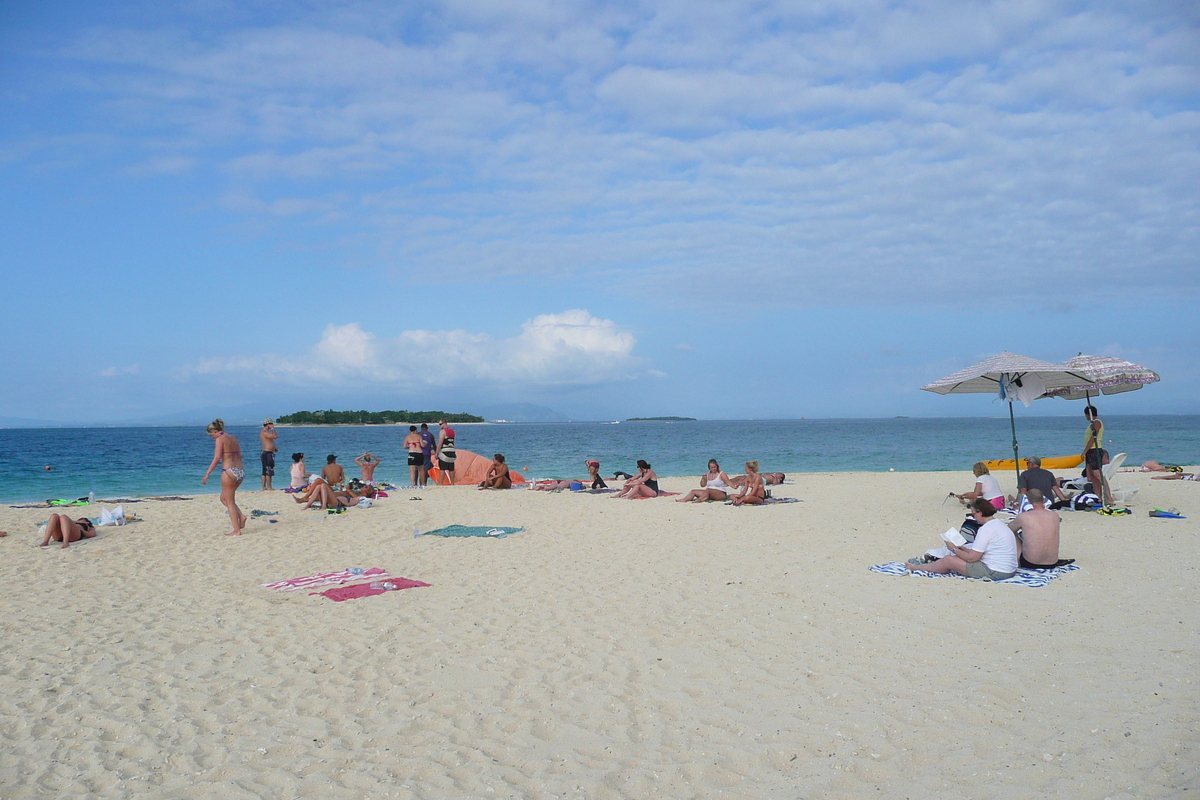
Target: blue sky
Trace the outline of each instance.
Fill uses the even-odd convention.
[[[1004,412],[990,397],[936,397],[917,388],[1004,349],[1056,362],[1082,352],[1123,356],[1159,371],[1162,383],[1103,402],[1105,413],[1200,413],[1200,15],[1191,3],[967,2],[440,2],[396,3],[56,2],[0,5],[0,251],[4,275],[1,417],[106,422],[204,407],[435,407],[464,411],[499,403],[535,402],[584,420],[670,413],[710,418],[986,415]],[[1041,401],[1023,413],[1076,413],[1062,401]]]

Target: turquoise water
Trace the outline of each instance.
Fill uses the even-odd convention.
[[[575,477],[584,475],[583,459],[598,458],[607,477],[615,470],[634,472],[634,461],[643,457],[663,476],[698,475],[709,458],[717,458],[728,472],[739,470],[746,459],[759,459],[763,470],[791,472],[836,471],[924,471],[967,470],[975,460],[1012,457],[1008,418],[948,418],[938,419],[732,421],[457,425],[458,447],[486,455],[501,451],[514,468],[530,467],[529,475],[540,477]],[[102,497],[216,493],[215,481],[205,488],[199,482],[212,456],[213,443],[201,427],[0,429],[0,502],[22,502],[85,496],[91,491]],[[358,474],[352,459],[367,449],[384,459],[376,477],[407,484],[407,466],[401,445],[407,426],[369,427],[279,428],[276,488],[287,486],[291,452],[304,451],[310,472],[321,468],[327,454],[335,453],[350,475]],[[1200,464],[1200,416],[1105,416],[1110,452],[1128,452],[1131,465],[1153,458],[1165,463]],[[1082,416],[1017,418],[1021,455],[1067,455],[1081,450],[1084,426]],[[258,427],[231,427],[246,454],[247,489],[259,486]]]

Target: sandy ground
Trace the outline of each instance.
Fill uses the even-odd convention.
[[[297,798],[817,798],[1173,798],[1200,795],[1200,678],[1197,639],[1200,485],[1122,475],[1126,485],[1143,486],[1130,518],[1064,512],[1063,554],[1084,567],[1043,588],[875,574],[868,565],[909,557],[938,544],[937,534],[963,516],[942,498],[972,485],[969,473],[802,475],[777,493],[804,498],[804,503],[753,508],[463,488],[398,491],[375,507],[337,516],[302,511],[283,493],[240,492],[243,509],[282,510],[277,525],[255,520],[239,540],[220,535],[228,527],[216,497],[129,506],[145,520],[65,550],[32,546],[47,511],[0,509],[4,647],[0,653],[0,797]],[[357,565],[382,567],[433,585],[343,603],[262,588],[261,583]],[[527,531],[502,540],[414,538],[411,531],[450,524],[524,525]],[[1181,508],[1186,521],[1148,518],[1151,505]],[[663,489],[687,489],[695,480],[668,479]]]

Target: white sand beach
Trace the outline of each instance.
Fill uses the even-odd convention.
[[[943,497],[973,485],[965,473],[799,474],[774,491],[805,502],[748,508],[523,491],[483,492],[461,487],[393,492],[373,507],[335,516],[300,509],[285,493],[239,492],[242,509],[280,510],[277,524],[253,519],[241,539],[221,535],[228,526],[216,496],[126,506],[144,520],[67,549],[35,547],[46,509],[0,509],[0,576],[5,610],[0,668],[0,796],[128,798],[920,798],[1177,798],[1200,794],[1200,587],[1200,485],[1123,474],[1124,485],[1142,487],[1130,517],[1064,512],[1062,553],[1083,567],[1043,587],[876,574],[867,566],[917,555],[964,515]],[[263,583],[349,567],[378,567],[433,585],[343,602],[262,587]],[[412,532],[451,524],[525,526],[506,539],[414,537]],[[1187,520],[1150,519],[1150,507],[1178,507]],[[686,491],[696,479],[663,479],[663,490]]]

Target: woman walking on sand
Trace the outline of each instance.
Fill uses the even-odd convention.
[[[207,434],[215,440],[214,457],[201,482],[204,486],[212,472],[220,464],[222,468],[220,473],[221,487],[221,502],[227,509],[234,529],[225,535],[240,535],[247,519],[237,506],[235,498],[236,490],[245,477],[239,443],[236,438],[224,431],[224,423],[220,418],[207,425]]]

